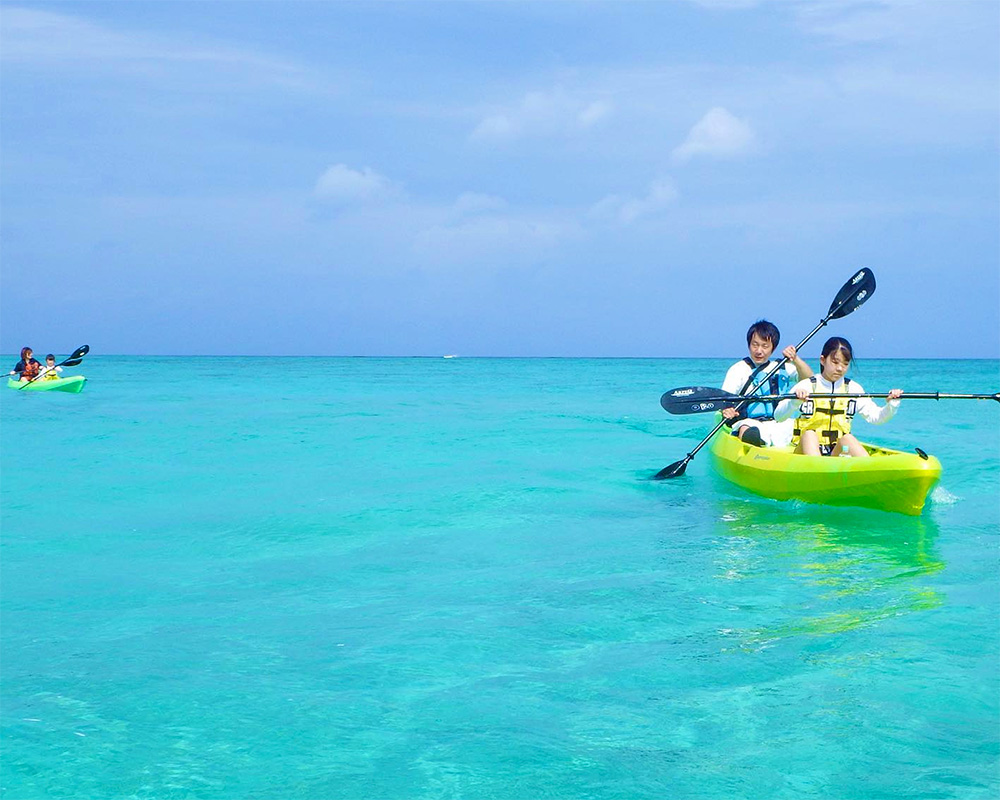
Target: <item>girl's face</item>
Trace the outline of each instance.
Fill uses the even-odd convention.
[[[30,348],[26,350],[24,358],[26,361],[30,360],[33,356],[33,352]]]
[[[821,356],[820,361],[823,377],[832,383],[842,379],[850,367],[850,362],[842,350],[835,350],[827,356]]]

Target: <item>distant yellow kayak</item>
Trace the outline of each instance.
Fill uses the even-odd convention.
[[[49,379],[44,378],[35,380],[25,385],[18,380],[8,379],[7,387],[20,391],[58,391],[74,393],[81,392],[87,379],[81,375],[63,378]]]
[[[864,507],[913,515],[921,515],[927,495],[940,478],[942,468],[937,458],[926,454],[910,453],[864,444],[870,458],[808,456],[793,453],[793,447],[758,447],[742,443],[725,428],[715,436],[711,449],[715,469],[726,479],[755,494],[778,500],[796,499],[815,504]]]

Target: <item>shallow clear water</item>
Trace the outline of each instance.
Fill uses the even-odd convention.
[[[718,385],[729,362],[716,360],[92,358],[80,368],[91,379],[82,395],[2,393],[2,796],[13,798],[629,798],[993,798],[1000,795],[1000,572],[1000,410],[994,402],[909,402],[884,428],[855,424],[862,438],[905,449],[918,446],[940,457],[945,473],[923,517],[775,502],[750,496],[712,476],[703,450],[682,479],[652,483],[648,477],[695,446],[711,425],[705,417],[668,417],[657,404],[663,390],[685,384]],[[992,392],[1000,385],[998,362],[872,361],[854,375],[868,390]]]

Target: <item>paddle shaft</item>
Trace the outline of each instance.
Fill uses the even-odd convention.
[[[951,399],[983,399],[1000,401],[1000,394],[958,394],[937,392],[927,393],[914,392],[916,393],[903,392],[900,399],[930,399],[934,400]],[[810,394],[809,398],[831,399],[849,397],[887,398],[889,393],[870,393],[866,392],[859,394],[848,394],[816,393]],[[795,394],[784,394],[782,395],[768,395],[752,398],[755,401],[761,400],[766,401],[780,401],[786,399],[797,399]],[[718,399],[730,399],[724,397]]]
[[[700,413],[741,406],[749,400],[746,396],[709,389],[700,393],[696,391],[667,398],[671,393],[665,394],[661,403],[668,412],[676,414]],[[1000,393],[992,394],[985,393],[963,394],[936,392],[904,392],[899,399],[962,400],[967,399],[1000,401]],[[874,393],[867,392],[858,394],[811,393],[808,399],[827,399],[868,397],[873,398],[889,398],[889,393]],[[762,395],[749,398],[750,402],[775,402],[798,399],[795,394],[780,394],[778,395]],[[685,389],[679,389],[674,392],[685,392]]]

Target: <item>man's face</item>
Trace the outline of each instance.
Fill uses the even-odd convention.
[[[751,337],[749,345],[749,354],[753,362],[758,365],[766,362],[770,357],[774,349],[774,345],[770,340],[759,337],[755,332]]]

